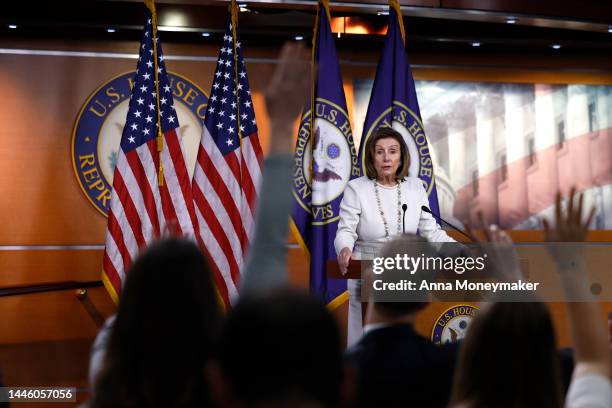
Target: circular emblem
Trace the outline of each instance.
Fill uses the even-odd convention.
[[[107,216],[109,210],[114,170],[128,110],[129,100],[134,82],[135,71],[115,77],[103,84],[88,97],[77,116],[72,136],[71,149],[72,162],[76,177],[81,188],[87,198],[102,215]],[[204,116],[208,100],[207,94],[191,81],[177,74],[168,72],[168,79],[173,92],[174,103],[180,125],[179,132],[185,150],[186,164],[191,178],[194,168],[202,131]]]
[[[368,130],[365,138],[362,142],[363,146],[374,131],[380,127],[386,126],[391,127],[402,135],[409,151],[410,160],[409,175],[420,178],[423,182],[427,193],[430,194],[433,189],[435,183],[435,179],[433,169],[433,162],[422,123],[418,116],[409,108],[405,105],[395,100],[393,106],[384,111]],[[362,168],[365,169],[365,155],[362,156]]]
[[[327,154],[329,159],[336,159],[340,157],[340,147],[336,144],[332,142],[327,147]]]
[[[336,221],[338,216],[334,209],[339,207],[333,202],[339,199],[351,177],[360,175],[354,142],[352,136],[348,115],[340,106],[319,97],[315,104],[315,115],[313,136],[314,146],[311,146],[310,128],[311,124],[310,110],[303,116],[298,137],[295,155],[294,182],[293,193],[298,203],[307,211],[312,213],[314,225],[320,225]]]
[[[436,321],[432,330],[431,339],[434,344],[440,344],[453,343],[462,339],[463,339],[471,323],[473,318],[479,309],[477,307],[465,304],[460,304],[451,307],[443,312]]]

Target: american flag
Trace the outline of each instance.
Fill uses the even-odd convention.
[[[210,261],[219,294],[228,308],[236,298],[241,269],[254,228],[254,214],[261,177],[262,150],[258,139],[256,121],[240,41],[232,26],[235,22],[235,12],[234,21],[230,20],[224,35],[224,41],[220,50],[204,122],[204,126],[193,179],[192,188],[199,228],[199,237],[203,242]]]
[[[179,123],[173,103],[172,91],[167,76],[160,40],[154,37],[152,9],[146,8],[146,23],[143,31],[136,74],[113,177],[113,188],[109,213],[105,248],[103,260],[103,280],[112,297],[116,300],[131,264],[140,249],[169,230],[178,235],[194,237],[194,231],[197,227],[189,178],[185,163],[179,131]],[[163,149],[158,152],[158,117],[161,122]],[[160,161],[163,174],[161,184],[159,175]],[[147,7],[153,7],[152,2],[147,2]],[[156,74],[159,83],[156,87]],[[157,53],[157,65],[154,61]]]

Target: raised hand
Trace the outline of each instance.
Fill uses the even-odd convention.
[[[553,227],[548,220],[543,219],[544,230],[545,236],[545,240],[549,242],[584,242],[588,232],[588,228],[595,214],[595,208],[590,209],[586,222],[582,222],[583,202],[583,193],[579,194],[577,205],[574,205],[576,189],[572,186],[568,202],[567,211],[563,212],[561,203],[562,199],[560,192],[557,193],[555,205],[555,222]]]
[[[495,225],[487,225],[485,221],[483,213],[479,211],[478,218],[485,238],[476,241],[481,247],[484,253],[488,254],[489,262],[494,266],[494,271],[498,278],[504,281],[511,281],[520,279],[522,276],[519,260],[511,239],[507,233]],[[477,237],[469,223],[466,227],[467,233],[473,237]]]
[[[309,59],[309,53],[301,42],[288,42],[283,46],[279,58],[279,62],[271,78],[265,93],[266,106],[270,120],[271,143],[270,147],[272,153],[292,153],[293,127],[296,119],[300,114],[310,94],[310,87],[311,65]]]

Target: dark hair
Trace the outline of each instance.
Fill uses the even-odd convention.
[[[401,256],[406,255],[412,257],[418,257],[424,254],[433,257],[437,256],[436,251],[426,239],[414,234],[406,234],[397,237],[385,244],[382,248],[379,255],[382,258],[395,258],[397,254]],[[429,303],[429,293],[424,291],[420,291],[411,297],[413,301],[377,302],[373,302],[373,307],[382,314],[388,317],[400,317],[418,312],[425,308]],[[393,282],[405,279],[405,270],[392,268],[392,269],[385,268],[384,276],[386,281]]]
[[[408,173],[410,165],[410,157],[407,146],[401,134],[390,127],[379,127],[367,140],[365,150],[365,173],[368,178],[374,179],[378,176],[374,165],[375,147],[377,142],[382,139],[391,138],[395,140],[399,143],[401,156],[399,166],[396,172],[396,179],[401,180],[408,176]]]
[[[458,366],[456,368],[454,385],[450,405],[465,405],[470,408],[492,407],[501,408],[510,407],[559,408],[563,407],[561,387],[561,378],[554,331],[549,313],[545,305],[539,302],[517,303],[493,303],[493,304],[476,317],[467,334],[461,349]]]
[[[242,299],[229,315],[222,338],[219,362],[223,375],[228,381],[234,396],[246,405],[281,402],[291,405],[308,402],[324,406],[337,406],[340,398],[340,387],[343,377],[343,369],[340,333],[335,321],[322,302],[300,291],[287,289],[268,292],[267,296],[254,296]]]
[[[121,296],[117,314],[111,332],[103,366],[95,385],[92,407],[185,407],[210,405],[203,372],[215,346],[220,323],[220,311],[209,268],[201,252],[193,243],[174,239],[168,239],[152,245],[140,256],[129,270]]]

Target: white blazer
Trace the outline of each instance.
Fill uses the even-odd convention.
[[[385,230],[383,221],[376,199],[374,181],[364,176],[350,181],[347,185],[340,207],[340,218],[334,244],[337,254],[346,246],[354,252],[355,258],[359,259],[360,246],[381,245],[388,240],[385,236]],[[429,201],[422,181],[415,177],[407,177],[400,184],[401,198],[399,208],[400,212],[399,229],[397,215],[398,207],[397,186],[388,187],[377,184],[382,208],[387,223],[390,238],[402,233],[401,206],[406,203],[407,207],[405,214],[405,232],[414,234],[418,232],[420,236],[431,242],[456,242],[441,229],[432,215],[421,210],[422,205],[429,207]]]

